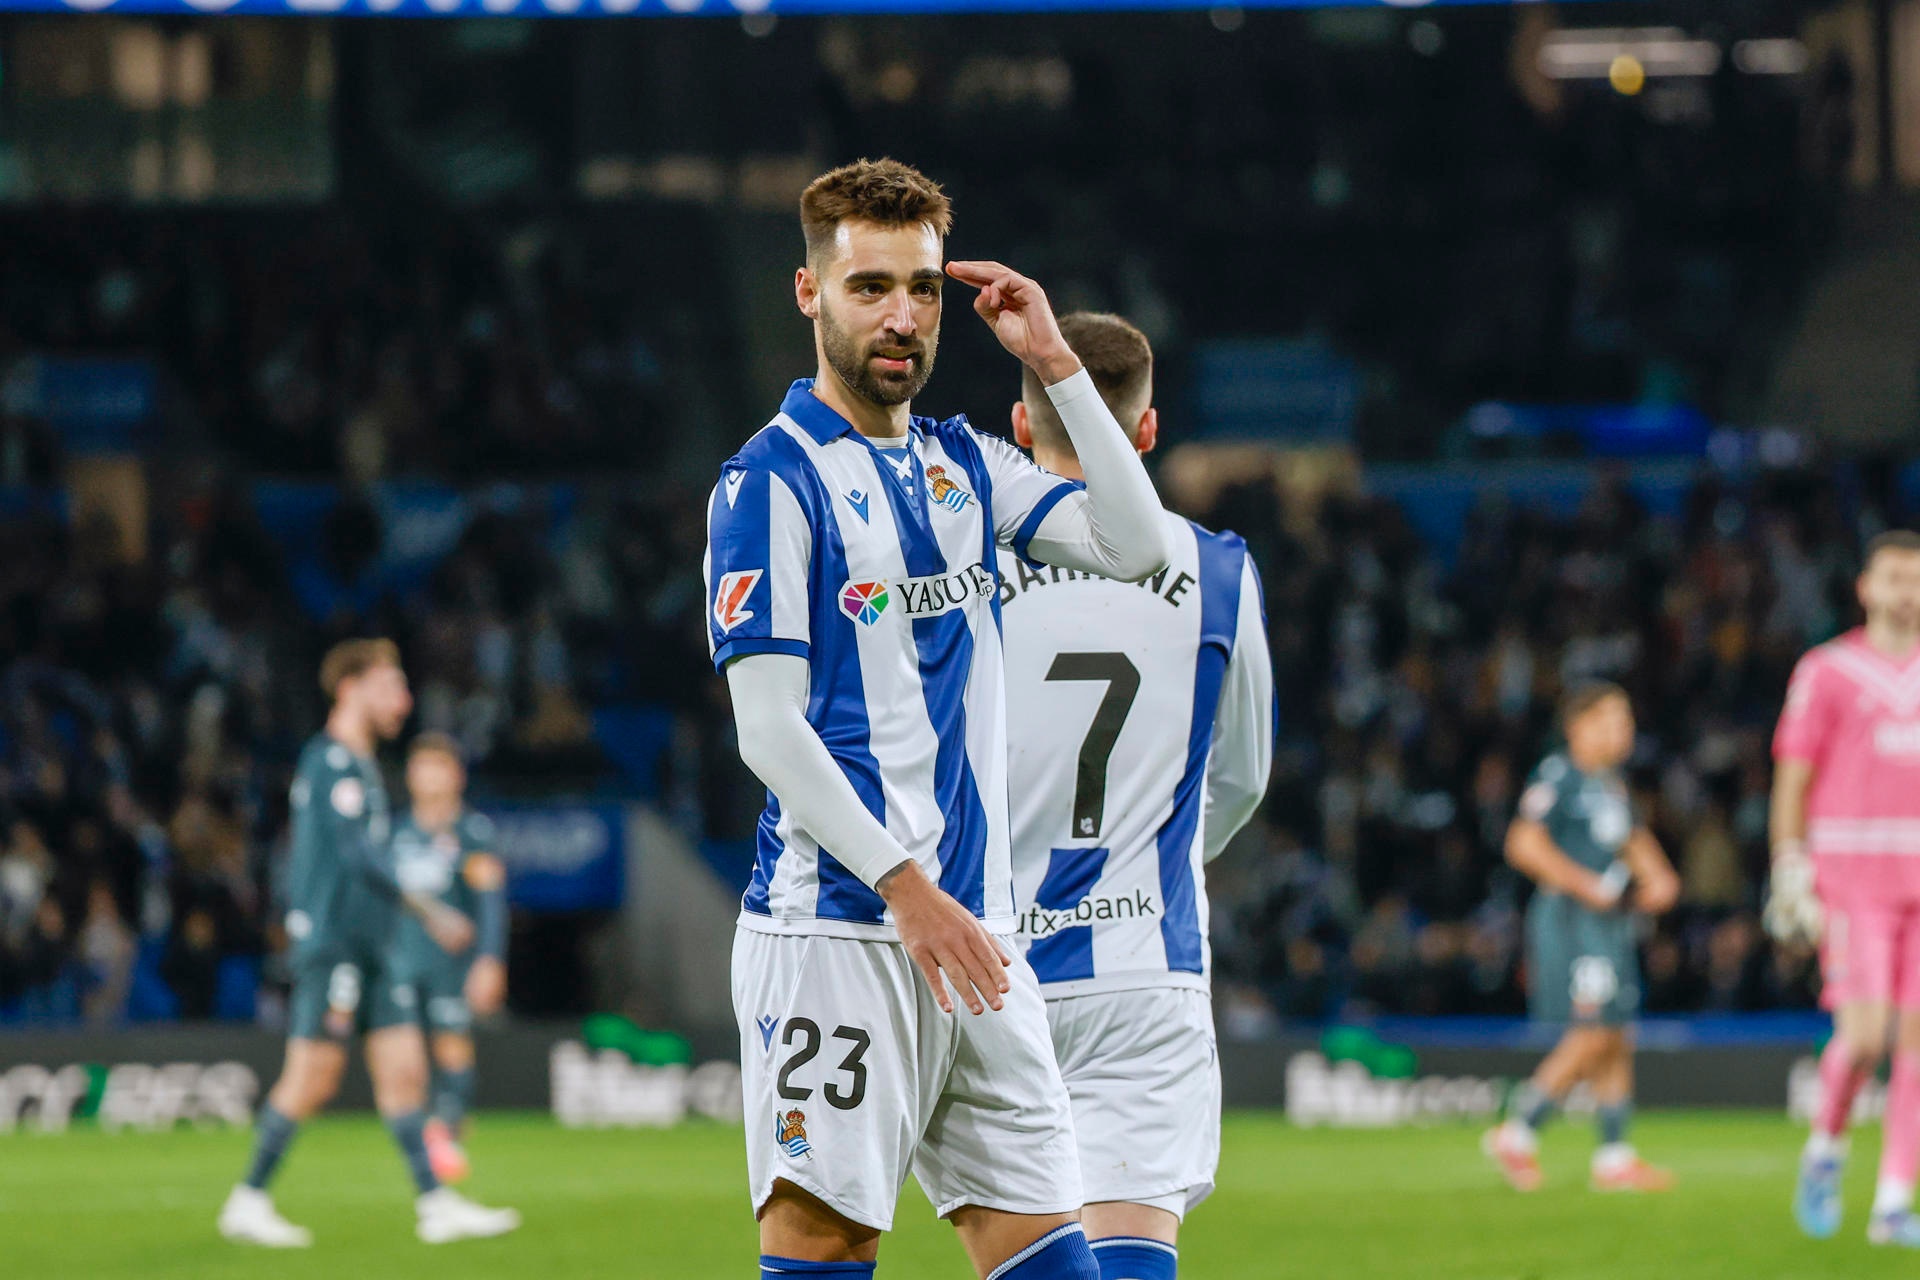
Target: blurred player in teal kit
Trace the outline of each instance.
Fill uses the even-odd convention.
[[[476,938],[471,948],[450,949],[434,938],[420,918],[406,917],[400,923],[394,959],[395,974],[415,992],[414,1007],[428,1034],[433,1076],[432,1111],[425,1137],[434,1173],[444,1182],[464,1181],[470,1166],[460,1142],[474,1087],[475,1051],[471,1028],[474,1016],[487,1017],[500,1009],[506,990],[507,910],[504,867],[492,850],[495,835],[490,820],[464,807],[466,773],[457,743],[443,734],[429,733],[416,737],[409,750],[406,779],[412,811],[397,827],[393,842],[399,883],[408,891],[431,895],[475,921]]]
[[[1597,1191],[1663,1191],[1672,1185],[1671,1175],[1642,1161],[1627,1140],[1633,1084],[1633,1027],[1641,1002],[1636,912],[1658,915],[1673,908],[1680,882],[1655,837],[1635,819],[1620,770],[1632,753],[1636,725],[1628,695],[1616,685],[1595,681],[1569,691],[1560,708],[1566,749],[1549,754],[1535,770],[1507,834],[1507,859],[1538,886],[1526,918],[1529,1001],[1536,1021],[1565,1028],[1556,1047],[1512,1097],[1507,1122],[1486,1134],[1482,1147],[1516,1189],[1529,1192],[1541,1185],[1536,1133],[1577,1084],[1588,1083],[1596,1101],[1600,1144],[1591,1161],[1590,1185]]]
[[[312,1234],[280,1217],[266,1189],[301,1123],[337,1094],[351,1038],[362,1033],[376,1105],[406,1159],[418,1191],[416,1235],[428,1244],[502,1234],[519,1226],[518,1213],[475,1205],[437,1180],[426,1149],[427,1053],[412,1006],[413,992],[392,974],[392,951],[402,910],[417,916],[425,930],[450,951],[463,951],[472,943],[473,923],[459,911],[428,894],[405,891],[397,877],[391,844],[391,812],[375,753],[380,742],[397,737],[413,705],[396,646],[388,640],[351,640],[333,647],[323,661],[319,681],[333,704],[325,728],[302,751],[290,795],[292,833],[285,923],[293,969],[287,1053],[283,1070],[257,1120],[254,1151],[244,1181],[233,1189],[218,1218],[219,1231],[231,1241],[280,1248],[307,1247]]]

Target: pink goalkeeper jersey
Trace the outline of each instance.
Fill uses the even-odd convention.
[[[1805,654],[1795,668],[1774,740],[1774,758],[1806,761],[1815,768],[1807,800],[1807,848],[1814,857],[1820,896],[1830,903],[1855,907],[1906,903],[1920,906],[1920,651],[1896,662],[1871,647],[1859,628]]]

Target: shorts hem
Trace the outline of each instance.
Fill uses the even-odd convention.
[[[991,1211],[1033,1216],[1076,1213],[1083,1207],[1084,1201],[1055,1202],[1040,1206],[991,1197],[961,1196],[936,1205],[936,1217],[943,1220],[961,1207],[976,1207]]]
[[[1153,1184],[1160,1189],[1145,1189],[1134,1187],[1119,1189],[1088,1189],[1084,1205],[1103,1204],[1144,1204],[1150,1207],[1165,1208],[1182,1218],[1210,1196],[1216,1188],[1216,1182],[1211,1178],[1180,1183],[1176,1185]],[[1162,1203],[1177,1198],[1183,1201],[1181,1207],[1176,1209]]]
[[[892,1231],[892,1213],[880,1219],[855,1209],[837,1196],[827,1192],[811,1179],[783,1172],[770,1177],[763,1187],[756,1188],[752,1197],[752,1208],[757,1219],[772,1195],[774,1182],[784,1180],[824,1203],[842,1216],[860,1225],[884,1232]]]

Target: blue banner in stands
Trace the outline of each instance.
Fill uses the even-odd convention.
[[[507,867],[510,902],[516,907],[534,911],[557,912],[618,909],[625,896],[625,813],[616,803],[530,806],[485,806],[485,813],[496,825],[495,850]]]

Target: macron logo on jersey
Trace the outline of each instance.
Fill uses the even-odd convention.
[[[723,631],[729,631],[754,617],[756,613],[744,606],[765,572],[761,569],[727,572],[721,577],[715,594],[713,613],[715,620]]]
[[[887,610],[897,594],[903,613],[910,619],[937,616],[965,606],[973,600],[993,595],[998,591],[998,577],[984,565],[976,563],[954,573],[902,579],[896,582],[885,580],[849,581],[842,586],[840,608],[847,617],[865,626],[873,626]]]
[[[734,471],[726,474],[723,478],[723,487],[729,509],[734,508],[746,476],[745,471]]]

